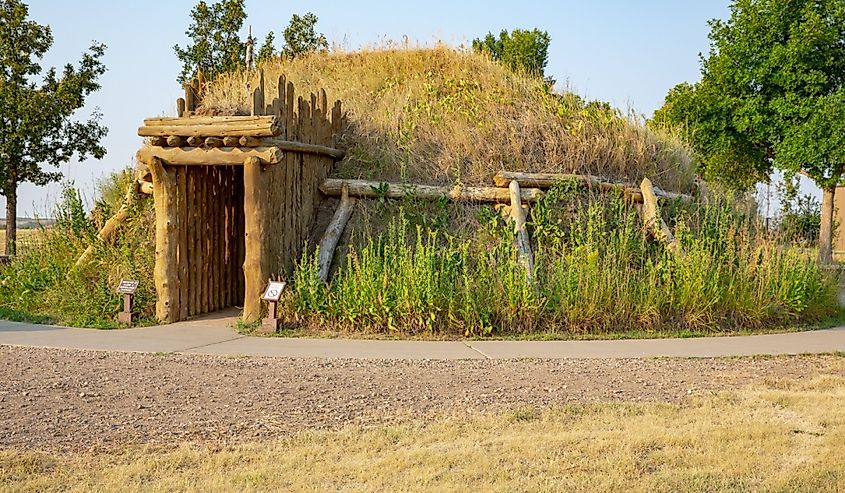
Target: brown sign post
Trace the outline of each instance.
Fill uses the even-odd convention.
[[[278,316],[278,302],[284,289],[286,286],[286,282],[276,282],[270,281],[262,297],[262,299],[268,302],[268,316],[262,320],[262,331],[269,333],[274,333],[278,331],[280,323]]]
[[[124,306],[123,311],[118,314],[118,322],[122,324],[131,325],[132,323],[132,312],[135,292],[139,285],[139,281],[135,280],[121,280],[117,290],[118,294],[123,294],[124,300]]]

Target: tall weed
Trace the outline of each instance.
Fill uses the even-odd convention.
[[[292,319],[345,329],[385,332],[480,335],[536,332],[607,333],[623,331],[726,331],[815,320],[833,313],[836,308],[836,284],[832,274],[820,268],[810,253],[772,237],[728,201],[718,200],[695,211],[678,208],[670,220],[684,249],[684,256],[673,255],[643,231],[638,213],[622,196],[609,194],[586,197],[575,193],[573,185],[562,183],[532,208],[530,223],[535,245],[535,286],[529,284],[515,249],[512,229],[487,208],[477,209],[478,230],[450,233],[417,225],[412,227],[401,204],[385,230],[350,247],[337,273],[327,285],[316,278],[316,256],[304,255],[297,268],[287,308]]]

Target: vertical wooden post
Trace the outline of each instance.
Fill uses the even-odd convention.
[[[534,283],[534,262],[533,255],[530,244],[530,239],[525,225],[526,221],[525,212],[522,207],[521,190],[518,181],[512,180],[509,186],[511,202],[511,218],[513,219],[516,236],[515,241],[518,253],[519,259],[526,271],[526,277],[530,285]]]
[[[209,202],[210,193],[208,184],[209,166],[202,166],[200,172],[200,206],[202,210],[199,223],[196,225],[198,232],[200,259],[200,268],[199,283],[196,288],[200,291],[199,309],[200,313],[207,313],[209,309],[208,265],[209,257],[208,241],[209,231],[208,227],[210,219],[207,213]]]
[[[156,222],[156,241],[154,279],[157,294],[156,317],[163,323],[174,322],[178,314],[178,274],[178,263],[176,229],[178,224],[176,201],[176,179],[174,170],[167,170],[158,158],[154,158],[146,163],[152,174],[153,182]]]
[[[264,285],[271,275],[267,266],[266,251],[267,240],[265,233],[267,219],[263,178],[260,160],[254,157],[248,157],[244,163],[244,207],[245,229],[245,248],[244,271],[245,280],[243,320],[248,323],[257,321],[261,318],[262,296]]]
[[[177,235],[178,243],[178,281],[179,301],[178,320],[186,320],[189,315],[189,301],[188,297],[190,293],[188,269],[188,238],[187,229],[188,219],[186,166],[181,166],[176,169],[176,178],[178,217]]]

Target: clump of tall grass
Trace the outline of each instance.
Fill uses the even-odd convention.
[[[512,230],[488,207],[476,211],[481,230],[449,233],[450,228],[415,226],[401,207],[384,231],[350,246],[339,269],[328,284],[318,281],[315,255],[304,254],[295,272],[286,308],[291,319],[347,330],[425,334],[501,335],[543,332],[594,334],[617,332],[727,331],[816,320],[836,311],[836,285],[833,275],[822,269],[809,253],[769,237],[750,217],[738,214],[733,206],[721,200],[696,210],[680,210],[670,218],[684,250],[684,256],[674,255],[644,234],[637,211],[620,196],[604,195],[584,201],[570,184],[555,188],[531,210],[531,226],[534,238],[536,281],[530,286],[515,251]]]
[[[293,82],[301,95],[324,87],[331,99],[340,99],[350,115],[344,139],[348,157],[339,164],[338,175],[351,178],[371,178],[439,184],[488,184],[492,175],[501,170],[520,171],[589,173],[638,182],[644,177],[657,178],[663,188],[687,193],[694,184],[694,167],[686,145],[680,139],[645,126],[637,116],[622,114],[605,103],[589,102],[570,92],[553,92],[541,78],[515,73],[483,55],[439,45],[430,49],[385,47],[348,53],[332,52],[288,60],[273,60],[262,65],[268,94],[276,94],[279,74]],[[224,74],[206,88],[201,112],[248,114],[252,88],[257,87],[257,70]]]
[[[151,276],[153,268],[154,235],[151,227],[153,214],[152,201],[137,201],[132,204],[129,217],[119,228],[116,240],[112,243],[104,244],[95,240],[97,229],[120,207],[126,188],[133,180],[131,170],[113,174],[99,184],[100,199],[91,214],[85,211],[80,194],[71,184],[66,185],[55,211],[56,224],[38,232],[39,240],[34,247],[25,250],[8,265],[0,268],[0,308],[26,319],[49,320],[66,325],[75,326],[109,328],[118,327],[115,317],[122,307],[122,297],[116,294],[115,289],[121,279],[138,279],[140,285],[135,297],[135,307],[142,320],[151,320],[154,314],[155,292]],[[76,268],[75,263],[84,250],[93,243],[97,246],[88,264]]]

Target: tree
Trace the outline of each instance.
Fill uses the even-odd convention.
[[[71,63],[64,66],[60,77],[54,67],[47,70],[39,84],[35,81],[43,72],[38,62],[53,44],[51,29],[28,19],[28,7],[19,0],[0,0],[0,191],[6,198],[6,251],[10,256],[16,252],[17,187],[26,181],[41,186],[60,179],[61,173],[41,170],[41,164],[46,163],[55,166],[69,161],[74,154],[81,160],[90,155],[100,160],[105,154],[105,150],[99,143],[108,131],[99,124],[100,114],[96,110],[88,121],[73,118],[76,111],[84,106],[86,97],[100,88],[98,78],[107,71],[101,60],[105,51],[105,45],[94,43],[75,68]]]
[[[192,42],[186,47],[174,46],[174,52],[184,65],[176,81],[183,83],[191,79],[197,70],[201,70],[206,78],[210,80],[223,73],[245,67],[244,46],[238,34],[246,17],[243,0],[221,0],[210,5],[201,0],[191,11],[192,22],[185,33]]]
[[[272,31],[266,35],[265,40],[259,50],[257,58],[258,62],[262,62],[267,61],[271,59],[277,55],[274,45],[275,36]]]
[[[524,70],[532,75],[543,76],[548,60],[548,50],[551,39],[548,33],[535,28],[531,31],[516,29],[510,33],[506,30],[502,30],[498,37],[489,32],[483,39],[473,39],[472,46],[474,51],[486,53],[494,60],[499,61],[513,70]]]
[[[324,34],[316,32],[315,28],[318,18],[315,14],[309,12],[302,16],[295,14],[293,15],[289,24],[283,31],[284,45],[282,49],[282,56],[292,59],[305,54],[317,51],[324,51],[328,50],[328,43]]]
[[[670,91],[663,108],[656,113],[655,119],[686,126],[694,146],[711,174],[720,175],[729,181],[736,176],[751,177],[738,183],[744,187],[777,167],[788,174],[801,173],[812,179],[823,191],[822,212],[819,239],[819,257],[822,262],[831,261],[834,193],[845,172],[845,13],[845,3],[840,0],[736,0],[731,7],[731,15],[729,21],[711,20],[711,47],[707,57],[702,56],[702,80],[693,86],[679,86]]]

